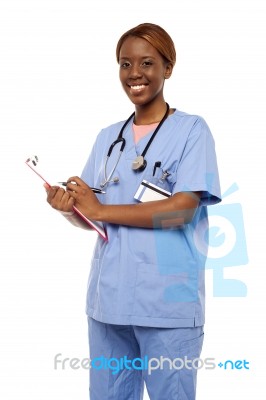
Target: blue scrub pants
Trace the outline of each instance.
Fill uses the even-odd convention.
[[[118,325],[102,323],[88,317],[89,331],[89,341],[91,365],[90,372],[90,400],[139,400],[143,399],[144,380],[151,400],[196,400],[196,378],[197,372],[196,359],[200,357],[203,340],[203,327],[185,328],[160,328],[125,325]],[[188,364],[183,365],[186,359]],[[149,362],[152,369],[148,368]]]

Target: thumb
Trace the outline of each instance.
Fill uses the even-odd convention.
[[[46,191],[47,193],[50,189],[51,188],[49,184],[48,183],[44,183],[43,187],[44,187]]]

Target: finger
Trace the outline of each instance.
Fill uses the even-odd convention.
[[[72,192],[78,192],[79,185],[77,183],[71,182],[72,183],[68,182],[66,188],[69,193]]]
[[[87,186],[85,182],[80,178],[76,176],[72,176],[74,177],[70,177],[67,182],[68,182],[68,184],[74,183],[75,184],[79,186]]]
[[[59,187],[53,186],[48,190],[47,191],[47,200],[50,204],[51,202],[56,195],[58,191]]]
[[[63,197],[65,193],[64,189],[60,188],[55,192],[55,193],[53,197],[51,198],[50,203],[52,207],[56,208],[60,208],[60,206],[62,202]]]
[[[68,192],[64,191],[64,189],[60,188],[59,188],[56,193],[52,200],[51,199],[50,205],[54,208],[58,210],[65,211],[71,211],[73,207],[75,200],[70,196]]]
[[[60,202],[66,201],[69,197],[69,195],[63,188],[59,188],[56,194],[55,199]]]
[[[73,206],[75,201],[73,197],[68,194],[70,193],[66,192],[65,192],[60,200],[60,205],[63,210],[69,210],[69,207],[71,210]]]
[[[67,192],[69,196],[75,200],[77,198],[78,192],[74,190],[68,189],[67,188]],[[75,186],[74,184],[73,186]]]
[[[75,199],[73,197],[69,196],[69,198],[67,202],[68,210],[70,207],[71,211],[75,203]]]

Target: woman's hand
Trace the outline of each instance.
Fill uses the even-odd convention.
[[[136,204],[114,205],[102,205],[88,185],[78,177],[69,177],[67,185],[67,190],[57,187],[46,188],[48,193],[47,200],[51,205],[55,209],[66,212],[71,211],[74,205],[83,215],[92,220],[101,221],[107,223],[145,228],[155,228],[154,219],[158,218],[162,219],[165,215],[165,219],[169,220],[169,214],[171,217],[168,226],[173,228],[190,223],[198,206],[200,199],[200,192],[179,192],[170,197],[163,200],[153,201]]]
[[[68,212],[74,211],[73,210],[73,206],[75,201],[73,197],[66,191],[62,188],[55,186],[50,187],[49,185],[45,184],[44,184],[47,194],[47,202],[55,209],[59,211]]]
[[[70,177],[67,182],[67,189],[66,193],[73,199],[75,207],[81,212],[89,219],[97,220],[101,209],[103,206],[98,200],[94,193],[86,183],[80,178],[75,176],[76,177]]]

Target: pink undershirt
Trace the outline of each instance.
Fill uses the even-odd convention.
[[[147,125],[136,125],[133,123],[134,141],[136,145],[140,139],[141,139],[149,133],[155,130],[159,123],[155,123]]]

